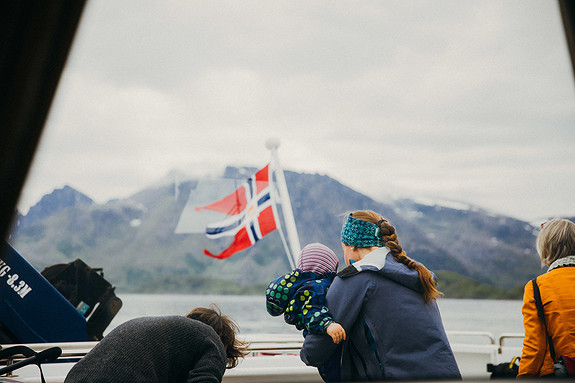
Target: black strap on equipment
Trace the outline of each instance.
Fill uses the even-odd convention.
[[[39,368],[42,383],[45,383],[41,363],[46,362],[54,361],[61,355],[62,351],[60,347],[52,347],[37,353],[26,346],[16,346],[1,350],[3,359],[16,355],[21,354],[27,357],[27,358],[0,369],[0,376],[22,367],[32,364],[36,364]]]
[[[543,324],[547,337],[549,345],[550,353],[552,360],[556,363],[556,356],[552,338],[549,333],[547,329],[541,297],[539,288],[536,281],[535,277],[532,282],[534,293],[535,302],[538,312],[538,314]]]

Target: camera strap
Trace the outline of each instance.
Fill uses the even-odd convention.
[[[550,353],[552,359],[555,364],[556,361],[556,356],[552,338],[549,334],[547,329],[541,297],[539,288],[536,281],[537,278],[533,278],[532,282],[534,293],[535,302],[539,317],[543,324],[547,337],[549,345]]]

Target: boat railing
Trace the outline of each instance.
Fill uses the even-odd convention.
[[[499,336],[498,345],[499,345],[498,349],[498,353],[501,354],[503,353],[504,344],[505,340],[514,339],[523,339],[525,334],[521,333],[503,333]]]
[[[304,338],[299,334],[247,334],[242,339],[250,343],[249,351],[251,355],[280,354],[289,354],[298,353],[303,343]],[[461,343],[457,340],[465,339],[462,343],[483,344],[496,346],[498,354],[501,354],[507,340],[512,339],[521,339],[525,336],[520,333],[503,333],[496,339],[492,333],[488,332],[466,331],[446,331],[451,343]],[[56,346],[62,348],[62,354],[60,359],[77,358],[81,358],[95,346],[98,342],[92,341],[87,342],[38,343],[25,345],[38,352]],[[14,345],[2,345],[6,348]],[[478,341],[469,342],[470,338]]]
[[[298,334],[291,335],[281,334],[253,334],[255,335],[246,336],[244,340],[251,342],[250,349],[251,353],[255,355],[266,354],[291,354],[299,352],[303,343],[304,338]],[[489,332],[465,331],[447,331],[448,338],[455,340],[465,338],[465,343],[469,343],[470,339],[477,339],[477,342],[473,341],[472,344],[488,344],[494,349],[497,344],[497,340],[493,334]]]
[[[300,334],[254,334],[245,336],[244,340],[250,343],[249,350],[251,356],[271,355],[269,354],[278,355],[299,354],[299,350],[302,348],[304,337]]]
[[[99,342],[93,341],[85,342],[72,342],[50,343],[37,343],[15,344],[5,344],[1,347],[6,348],[19,345],[23,345],[28,347],[37,352],[40,352],[49,348],[54,347],[60,347],[62,351],[59,359],[72,358],[76,357],[81,358],[95,346]],[[9,364],[13,360],[23,359],[24,357],[20,356],[16,356],[8,360]]]
[[[250,343],[249,350],[251,356],[268,355],[266,354],[282,355],[299,353],[303,343],[303,337],[299,334],[248,334],[241,339]],[[86,355],[98,342],[94,341],[86,342],[72,342],[50,343],[27,343],[26,346],[38,352],[53,347],[60,347],[62,351],[59,360],[79,359]],[[2,361],[2,364],[10,364],[25,357],[18,355]],[[19,344],[5,344],[1,347],[6,348],[18,345]]]
[[[477,338],[486,338],[489,344],[495,345],[496,344],[496,340],[493,334],[489,332],[467,331],[446,331],[447,335],[449,339],[455,339],[456,337]]]

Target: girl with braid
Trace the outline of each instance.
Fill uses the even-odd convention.
[[[347,215],[342,229],[341,240],[346,266],[335,278],[327,294],[326,301],[334,320],[342,326],[346,333],[346,340],[337,345],[326,335],[309,334],[305,339],[300,356],[307,365],[322,366],[324,380],[331,382],[402,380],[460,380],[461,376],[443,326],[436,300],[441,294],[437,289],[434,275],[423,265],[409,258],[399,243],[395,228],[378,214],[372,211],[357,211]]]

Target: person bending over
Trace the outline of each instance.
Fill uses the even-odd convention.
[[[222,314],[217,306],[211,304],[210,308],[195,308],[185,316],[143,317],[130,320],[118,326],[102,339],[85,357],[75,364],[66,377],[65,383],[124,383],[128,382],[197,383],[221,382],[226,368],[232,368],[238,365],[238,358],[243,358],[247,353],[248,344],[235,338],[239,330],[236,323],[227,316]]]

